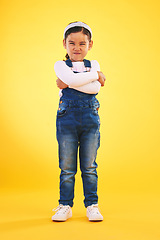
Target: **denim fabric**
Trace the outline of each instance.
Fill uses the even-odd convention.
[[[100,106],[98,101],[95,96],[95,94],[88,94],[80,92],[69,88],[65,88],[67,89],[63,89],[63,95],[60,99],[56,122],[57,130],[57,138],[59,146],[59,166],[61,170],[60,177],[60,197],[59,202],[60,204],[73,206],[74,193],[75,175],[77,171],[77,160],[78,148],[79,150],[79,155],[81,174],[83,182],[84,196],[84,201],[85,207],[89,206],[98,202],[97,190],[97,180],[98,178],[96,169],[97,165],[96,161],[97,151],[100,145],[100,134],[99,130],[100,126],[100,121],[98,113],[98,110]]]

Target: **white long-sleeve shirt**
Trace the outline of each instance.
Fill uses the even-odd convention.
[[[57,61],[54,66],[54,69],[57,77],[60,79],[71,88],[75,89],[82,92],[90,94],[95,94],[99,92],[101,85],[99,81],[97,81],[98,77],[98,75],[97,71],[100,71],[100,67],[98,62],[96,60],[92,60],[91,63],[91,67],[90,72],[83,72],[87,70],[86,69],[84,65],[84,62],[72,62],[73,66],[72,69],[66,65],[65,61]],[[60,90],[60,97],[62,94],[62,90]],[[78,74],[73,72],[74,71],[78,72]]]

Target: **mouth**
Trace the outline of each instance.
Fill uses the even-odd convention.
[[[80,55],[80,53],[73,53],[76,55]]]

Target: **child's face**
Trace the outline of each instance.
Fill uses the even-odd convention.
[[[63,45],[65,49],[66,49],[69,56],[71,60],[72,61],[76,62],[79,61],[83,61],[83,60],[87,54],[88,50],[92,49],[93,41],[90,41],[90,43],[87,35],[82,33],[83,32],[75,32],[77,33],[72,33],[69,35],[68,36],[66,40],[64,38],[63,43]]]

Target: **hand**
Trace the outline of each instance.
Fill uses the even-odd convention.
[[[57,85],[57,86],[59,89],[63,89],[68,87],[68,85],[66,84],[58,78],[56,81]]]
[[[104,86],[105,82],[106,79],[104,74],[102,72],[98,71],[97,70],[99,78],[98,80],[101,84],[102,88]]]

